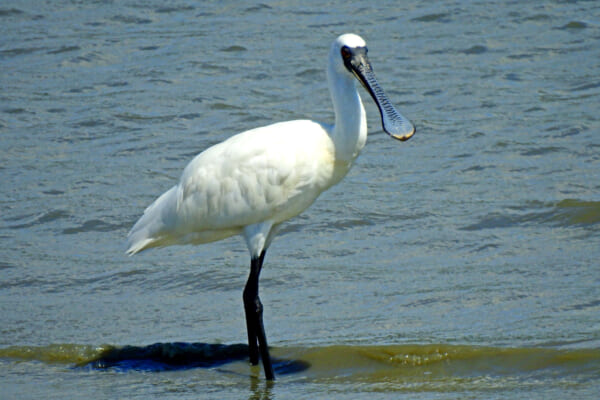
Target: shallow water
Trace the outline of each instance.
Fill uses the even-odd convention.
[[[566,393],[594,396],[600,362],[600,350],[559,350],[551,348],[508,348],[432,344],[428,345],[351,346],[338,345],[308,348],[273,348],[274,365],[278,378],[278,383],[260,381],[260,367],[249,367],[246,361],[238,359],[235,352],[243,356],[239,350],[247,350],[245,345],[232,345],[222,351],[237,359],[226,362],[216,362],[203,368],[179,362],[169,366],[149,360],[132,362],[133,351],[126,350],[128,359],[113,363],[95,362],[91,367],[88,362],[116,349],[107,346],[99,347],[76,345],[54,345],[42,347],[11,347],[0,350],[0,357],[17,360],[10,372],[13,378],[39,374],[40,366],[30,361],[43,361],[43,368],[62,375],[60,380],[74,379],[81,380],[97,379],[106,384],[112,383],[116,394],[144,376],[147,387],[144,395],[162,395],[180,391],[183,398],[193,398],[217,390],[219,395],[227,387],[225,396],[259,398],[294,395],[308,395],[312,390],[326,391],[326,394],[351,398],[360,393],[372,395],[410,393],[433,397],[450,392],[455,396],[485,395],[493,398],[517,395],[543,399],[547,394]],[[154,344],[154,356],[163,352],[161,358],[173,361],[187,353],[201,356],[197,345],[179,344]],[[61,386],[65,397],[79,394],[79,389]],[[215,357],[214,348],[201,355]],[[37,388],[41,393],[54,384],[45,383],[45,388]],[[114,361],[118,358],[113,355],[110,360]],[[211,383],[211,388],[202,386]]]
[[[0,259],[0,384],[4,398],[136,397],[201,398],[352,398],[367,392],[370,398],[396,398],[398,393],[417,398],[595,398],[600,389],[600,173],[598,44],[600,7],[594,1],[554,2],[381,2],[377,8],[350,2],[281,2],[239,7],[236,3],[152,2],[3,2],[0,6],[0,235],[4,247]],[[320,198],[308,211],[287,224],[269,251],[261,281],[267,333],[276,358],[306,361],[309,369],[282,374],[274,386],[255,378],[263,373],[242,360],[218,366],[158,372],[78,367],[112,346],[144,346],[158,342],[240,343],[246,338],[241,297],[249,258],[240,237],[200,247],[174,247],[146,252],[131,258],[124,256],[126,232],[152,200],[175,183],[187,161],[203,149],[240,131],[275,121],[303,118],[332,121],[324,69],[329,44],[338,34],[353,31],[367,39],[370,57],[381,85],[400,110],[418,126],[416,136],[402,144],[382,134],[376,108],[363,92],[371,134],[365,149],[347,178]]]

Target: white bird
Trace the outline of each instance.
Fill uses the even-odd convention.
[[[132,255],[148,248],[181,244],[202,244],[241,234],[244,238],[251,257],[251,269],[243,294],[249,344],[250,364],[257,365],[260,352],[266,379],[273,380],[274,376],[262,320],[263,308],[259,298],[259,278],[265,254],[281,223],[299,214],[311,205],[321,193],[340,181],[347,173],[366,142],[367,130],[365,111],[355,84],[357,79],[374,99],[380,111],[383,128],[393,139],[408,140],[415,132],[415,127],[394,108],[375,79],[364,40],[355,34],[343,34],[335,40],[330,49],[327,70],[328,83],[335,111],[335,124],[330,125],[308,120],[287,121],[245,131],[207,149],[195,157],[184,170],[179,183],[163,194],[148,207],[129,233],[127,254]]]

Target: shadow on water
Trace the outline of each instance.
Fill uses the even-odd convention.
[[[81,367],[87,366],[98,369],[113,369],[121,371],[132,370],[154,372],[191,369],[196,368],[215,368],[232,362],[246,360],[248,356],[248,346],[244,344],[219,344],[174,342],[176,343],[157,343],[146,346],[138,346],[110,347],[105,348],[93,359],[77,365]],[[303,371],[309,368],[310,364],[304,361],[273,358],[272,360],[275,371],[279,376]]]

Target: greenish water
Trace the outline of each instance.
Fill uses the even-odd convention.
[[[560,350],[549,348],[508,348],[431,344],[427,345],[354,346],[342,345],[307,348],[274,348],[273,355],[280,382],[276,384],[261,382],[261,367],[250,367],[245,360],[230,361],[207,369],[194,369],[193,376],[180,365],[171,372],[166,369],[157,369],[155,365],[137,363],[135,368],[119,366],[91,370],[93,374],[118,382],[132,376],[143,376],[145,371],[163,371],[148,376],[150,381],[161,375],[166,375],[169,383],[152,394],[175,389],[173,379],[179,383],[187,378],[185,398],[205,394],[199,382],[209,382],[214,379],[236,381],[246,379],[255,387],[248,392],[253,396],[260,387],[271,392],[269,397],[290,385],[293,393],[304,385],[307,390],[327,385],[330,395],[338,395],[337,391],[357,393],[437,393],[452,392],[456,394],[473,392],[504,396],[513,393],[525,396],[541,390],[545,393],[574,391],[593,395],[600,369],[600,350]],[[116,349],[110,346],[90,346],[65,344],[40,347],[11,347],[0,350],[0,357],[20,364],[42,362],[49,368],[63,365],[62,375],[84,375],[89,379],[88,363]],[[291,361],[302,363],[303,368],[287,373],[278,366]],[[173,353],[173,346],[161,344],[162,350],[156,353]],[[188,343],[178,355],[192,352]],[[206,358],[214,356],[215,350],[202,354]],[[170,354],[164,358],[177,359],[177,354]],[[129,350],[128,358],[134,354]]]
[[[444,2],[378,2],[377,7],[356,2],[270,2],[242,6],[233,2],[69,2],[4,1],[0,6],[0,283],[0,384],[3,399],[114,398],[380,398],[596,398],[600,388],[600,151],[599,7],[595,1]],[[363,93],[370,129],[368,144],[345,180],[322,196],[308,211],[287,224],[268,252],[261,281],[266,329],[274,356],[308,368],[282,369],[274,386],[261,380],[262,371],[239,359],[207,367],[166,370],[83,367],[108,349],[174,342],[234,345],[246,336],[241,295],[250,263],[241,238],[197,247],[175,247],[150,251],[131,258],[124,256],[126,233],[147,204],[175,183],[185,165],[196,153],[240,131],[276,121],[304,118],[327,122],[333,118],[324,70],[330,41],[345,31],[364,36],[378,80],[401,112],[417,125],[417,135],[403,144],[382,134],[376,108]]]

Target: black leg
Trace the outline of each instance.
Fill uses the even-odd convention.
[[[265,255],[265,250],[257,257],[251,259],[251,269],[243,294],[244,305],[248,336],[250,364],[254,365],[258,364],[259,352],[263,364],[266,380],[274,380],[274,374],[268,348],[267,340],[264,329],[262,314],[263,314],[263,307],[259,297],[259,277],[264,259]]]
[[[259,356],[257,339],[258,335],[258,328],[256,316],[258,310],[263,304],[257,305],[256,302],[258,298],[258,283],[261,266],[260,265],[260,258],[253,258],[251,261],[251,270],[243,293],[244,307],[245,311],[248,337],[250,363],[253,365],[257,365],[259,361]]]

